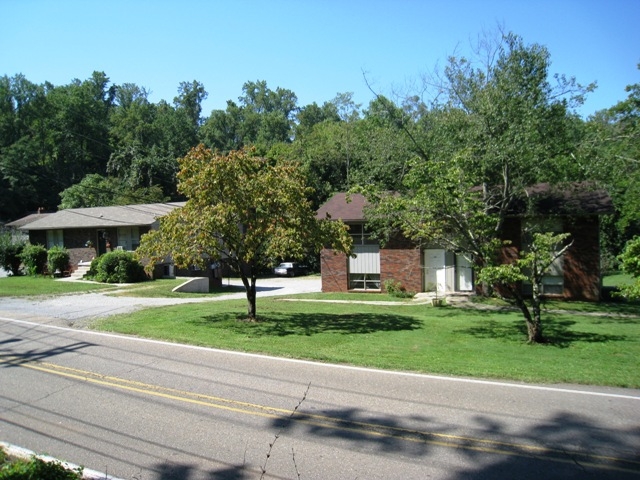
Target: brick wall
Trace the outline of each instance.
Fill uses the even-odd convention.
[[[96,233],[94,229],[70,229],[64,231],[64,243],[70,255],[70,261],[71,271],[76,271],[79,261],[88,262],[97,257],[96,247],[86,247],[87,240],[91,240],[95,246],[96,238]]]
[[[599,217],[594,217],[575,219],[565,224],[565,231],[571,234],[573,244],[564,256],[564,297],[573,300],[596,301],[600,300],[601,279],[600,272]]]
[[[599,219],[596,215],[592,217],[570,218],[565,218],[563,229],[565,233],[570,233],[573,244],[565,254],[563,267],[564,273],[564,288],[563,297],[568,300],[596,301],[600,299],[601,280],[600,269]],[[503,263],[509,263],[516,259],[521,245],[521,223],[519,219],[510,219],[504,224],[503,239],[507,239],[512,241],[511,245],[503,247],[501,254]],[[502,294],[507,294],[503,290]]]
[[[348,260],[345,254],[336,254],[334,250],[325,248],[321,251],[320,258],[321,268],[322,292],[344,292],[348,291]]]
[[[420,249],[416,247],[410,248],[395,248],[398,247],[406,247],[409,245],[389,244],[388,248],[380,249],[381,286],[384,286],[384,282],[391,279],[399,282],[407,291],[420,292],[423,290],[423,285]]]
[[[380,249],[380,278],[382,287],[385,280],[392,279],[400,282],[407,291],[422,292],[422,274],[420,250],[407,242],[396,241],[388,244],[388,248]],[[336,254],[332,249],[323,249],[320,258],[321,264],[322,292],[348,292],[348,258],[343,254]]]

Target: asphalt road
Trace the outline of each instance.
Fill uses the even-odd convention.
[[[279,359],[164,343],[64,327],[59,316],[47,317],[41,309],[35,322],[14,306],[12,316],[3,299],[0,304],[0,439],[122,478],[142,480],[192,479],[258,479],[265,469],[265,478],[350,479],[640,478],[640,391],[591,387],[526,385],[378,371]]]

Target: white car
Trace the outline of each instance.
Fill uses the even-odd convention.
[[[299,275],[304,275],[308,273],[307,267],[298,263],[294,262],[284,262],[274,268],[274,272],[276,275],[293,277]]]

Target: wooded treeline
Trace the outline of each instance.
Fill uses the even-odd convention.
[[[539,182],[586,181],[607,189],[613,197],[617,213],[605,220],[604,246],[611,256],[619,253],[625,241],[640,232],[640,84],[629,86],[627,99],[584,120],[575,112],[593,86],[582,86],[570,77],[549,75],[550,55],[544,46],[525,44],[521,38],[511,33],[481,45],[474,58],[449,58],[443,71],[426,76],[418,91],[393,99],[378,95],[368,106],[356,105],[350,93],[340,93],[331,101],[300,106],[294,91],[278,87],[273,89],[264,81],[247,81],[237,101],[228,100],[226,108],[203,116],[202,103],[208,94],[200,81],[181,82],[173,102],[150,103],[148,89],[132,84],[112,85],[105,73],[96,72],[87,80],[74,80],[67,85],[34,84],[22,75],[0,77],[0,221],[14,220],[42,208],[49,212],[61,208],[179,200],[176,190],[177,160],[200,143],[221,153],[252,146],[271,161],[298,161],[315,191],[314,203],[316,207],[333,193],[358,186],[379,191],[418,191],[426,185],[440,196],[440,205],[434,195],[424,201],[432,208],[446,208],[456,196],[456,187],[509,184],[511,191]]]

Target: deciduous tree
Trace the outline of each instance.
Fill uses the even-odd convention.
[[[578,180],[570,167],[579,146],[574,137],[572,108],[578,106],[592,86],[583,87],[571,78],[556,76],[552,82],[549,77],[550,55],[542,45],[527,45],[517,35],[505,34],[498,44],[484,44],[486,48],[477,56],[485,62],[455,57],[451,57],[439,82],[431,109],[421,110],[420,117],[398,116],[396,108],[389,108],[390,118],[400,121],[403,129],[412,142],[415,155],[399,195],[378,194],[377,207],[369,214],[383,236],[398,230],[422,244],[437,244],[445,248],[466,253],[480,270],[495,265],[505,220],[513,211],[515,202],[528,201],[527,189],[536,183]],[[504,284],[496,273],[503,273],[505,281],[514,280],[512,269],[504,268],[485,275],[485,280]],[[520,306],[525,318],[532,317],[523,302]],[[529,341],[538,341],[542,336],[534,333]],[[519,263],[524,265],[530,257],[523,256]]]
[[[258,272],[278,258],[302,258],[309,249],[318,251],[327,243],[339,251],[350,252],[351,242],[344,223],[317,219],[308,199],[311,193],[305,182],[305,177],[297,164],[271,162],[249,150],[233,151],[226,155],[217,154],[201,145],[180,160],[179,191],[189,199],[185,206],[175,210],[161,219],[160,228],[143,236],[137,254],[150,258],[151,264],[170,255],[178,266],[206,265],[223,259],[241,278],[246,290],[249,319],[256,320],[256,280]]]

